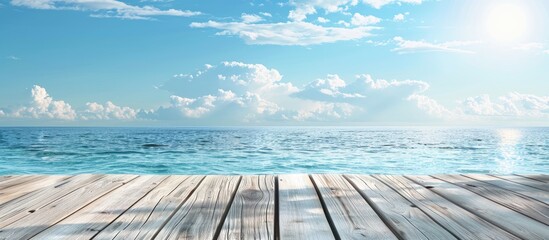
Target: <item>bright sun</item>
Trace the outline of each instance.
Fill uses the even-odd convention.
[[[495,40],[501,42],[513,42],[518,40],[526,35],[528,26],[528,16],[525,10],[521,6],[513,4],[506,4],[508,3],[494,6],[488,10],[486,21],[486,26],[488,34]]]

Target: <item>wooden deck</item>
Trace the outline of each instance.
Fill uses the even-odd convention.
[[[0,176],[0,239],[248,239],[549,239],[549,175],[510,176],[476,175],[398,176],[384,175],[325,175],[195,176],[105,175],[47,176]]]

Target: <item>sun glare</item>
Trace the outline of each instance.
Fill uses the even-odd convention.
[[[495,40],[501,42],[513,42],[522,38],[526,35],[528,28],[528,15],[522,6],[514,4],[505,3],[491,7],[486,16],[486,23],[487,33]]]

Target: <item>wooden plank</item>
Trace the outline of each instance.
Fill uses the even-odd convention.
[[[137,177],[130,175],[109,175],[104,178],[82,187],[36,210],[32,213],[3,228],[0,234],[0,239],[27,239],[37,234],[46,229],[70,215],[79,209],[87,205],[103,195],[119,187]]]
[[[240,181],[240,176],[207,176],[196,190],[184,204],[177,210],[173,216],[160,231],[156,237],[158,239],[214,239],[217,229],[219,228],[225,214],[228,210],[237,188]]]
[[[0,205],[0,229],[24,217],[31,214],[54,201],[80,188],[85,185],[104,177],[101,175],[79,175],[73,177],[67,178],[53,185],[49,184],[39,190],[32,192],[13,200]],[[52,179],[56,179],[53,176]],[[49,181],[45,180],[43,181],[47,182]]]
[[[312,175],[313,180],[319,190],[324,203],[334,224],[338,234],[341,239],[398,239],[379,217],[371,207],[352,185],[340,175],[331,175]]]
[[[386,176],[377,176],[375,177],[384,182],[423,211],[446,229],[451,232],[460,239],[520,239],[505,231],[452,203],[426,188],[411,181],[401,176]]]
[[[204,178],[204,176],[170,176],[152,191],[104,229],[97,235],[93,238],[98,240],[117,239],[152,239],[155,235],[163,226],[166,222],[175,212],[188,198]]]
[[[542,182],[549,183],[549,175],[540,174],[528,175],[520,174],[516,174],[520,176],[521,176],[535,180]]]
[[[243,176],[241,182],[220,233],[218,239],[274,239],[275,191],[275,177],[272,175],[262,175],[260,176]]]
[[[457,205],[473,213],[487,221],[515,235],[524,239],[545,239],[549,238],[549,228],[544,224],[514,211],[472,192],[453,184],[428,176],[407,176],[408,178],[421,185],[428,188]]]
[[[26,178],[30,180],[28,180],[23,182],[19,182],[19,184],[15,184],[10,187],[2,188],[0,191],[0,208],[2,208],[5,204],[29,193],[38,190],[42,189],[49,186],[57,184],[62,181],[71,177],[69,176],[37,176],[37,178]]]
[[[387,224],[397,233],[400,239],[456,239],[454,236],[434,221],[415,205],[404,198],[385,184],[372,176],[362,175],[345,175],[348,179],[359,192],[364,197],[383,220]]]
[[[10,178],[4,179],[4,180],[0,182],[0,190],[4,190],[8,188],[22,184],[29,181],[34,181],[36,180],[45,178],[47,176],[37,175],[22,175],[18,176],[15,176]]]
[[[478,181],[458,175],[436,175],[434,177],[461,187],[484,197],[531,218],[535,219],[549,226],[549,207],[545,204],[527,198],[508,190],[504,189],[479,181]]]
[[[520,176],[516,175],[494,175],[492,176],[496,177],[510,181],[524,185],[528,186],[545,191],[549,192],[549,184],[535,180]]]
[[[488,175],[482,174],[467,174],[463,175],[469,178],[484,182],[505,189],[509,190],[522,195],[536,200],[549,205],[549,192],[541,191],[537,189],[524,185],[502,179]]]
[[[313,184],[308,175],[301,174],[299,175],[281,175],[278,177],[279,215],[279,223],[280,239],[335,239],[334,234],[325,215],[319,198]]]
[[[145,175],[139,177],[124,185],[108,193],[81,209],[35,236],[32,238],[39,239],[90,239],[109,224],[115,219],[148,193],[164,180],[168,176],[159,176]]]

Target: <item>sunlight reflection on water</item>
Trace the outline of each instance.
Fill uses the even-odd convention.
[[[522,137],[522,132],[517,129],[498,129],[497,131],[499,138],[498,150],[500,151],[500,157],[496,159],[498,166],[497,173],[503,173],[508,174],[513,172],[517,162],[522,160],[522,159],[518,152],[518,145]]]

